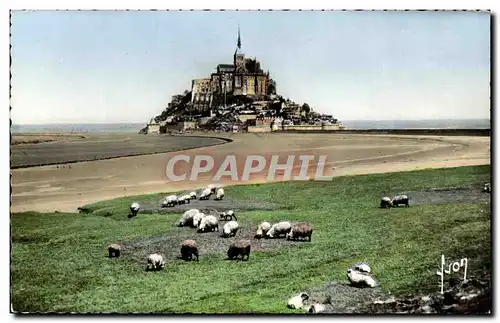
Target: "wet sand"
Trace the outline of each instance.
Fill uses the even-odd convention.
[[[234,155],[238,166],[238,178],[242,174],[246,156],[251,155],[264,155],[269,164],[272,155],[281,155],[279,163],[284,163],[288,155],[308,155],[315,156],[309,167],[309,176],[315,175],[319,155],[327,156],[323,174],[330,176],[337,176],[404,171],[432,168],[490,164],[490,137],[377,135],[343,134],[248,134],[221,134],[216,136],[230,138],[232,142],[214,146],[190,149],[181,151],[101,160],[78,162],[63,167],[56,165],[12,169],[12,212],[31,211],[49,212],[53,211],[74,212],[80,206],[102,200],[133,195],[201,188],[210,183],[218,168],[227,155]],[[209,172],[200,174],[196,181],[189,180],[177,182],[169,181],[165,172],[169,158],[181,154],[190,156],[192,161],[195,155],[208,155],[214,157],[216,168]],[[244,182],[231,180],[229,176],[222,177],[221,184],[228,185],[268,182],[267,173],[258,173],[250,176],[249,180]],[[193,165],[180,161],[175,168],[175,174],[179,175],[189,171]],[[297,160],[292,175],[298,175],[301,167]],[[71,154],[72,145],[68,143],[65,154]],[[128,138],[142,135],[122,134],[123,138]],[[275,176],[274,181],[282,180],[282,176]],[[112,143],[102,143],[110,148]],[[21,148],[25,145],[16,145]]]

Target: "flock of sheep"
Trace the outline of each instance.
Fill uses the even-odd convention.
[[[219,213],[219,219],[213,215],[208,215],[194,208],[184,212],[180,219],[175,224],[180,227],[188,227],[197,228],[198,233],[219,231],[219,221],[229,221],[223,225],[221,237],[225,238],[236,236],[239,226],[236,216],[233,210]],[[254,238],[258,239],[263,238],[277,238],[284,237],[288,240],[292,240],[305,239],[312,242],[313,226],[308,223],[299,223],[292,226],[290,222],[286,221],[281,221],[274,224],[267,222],[262,222],[257,228]],[[161,207],[170,207],[182,204],[189,204],[192,199],[207,200],[215,193],[215,200],[222,200],[225,194],[223,188],[217,188],[212,184],[203,189],[198,199],[196,192],[180,196],[174,195],[166,196],[161,202]],[[251,248],[251,240],[241,239],[233,242],[230,246],[227,253],[229,259],[236,259],[240,256],[242,260],[249,260]],[[199,256],[198,247],[195,240],[185,240],[181,246],[181,259],[186,260],[199,260]],[[147,265],[146,270],[160,270],[166,265],[162,255],[154,252],[147,257]],[[108,248],[109,257],[120,257],[121,246],[117,244],[110,244]],[[129,217],[136,217],[140,209],[140,203],[134,202],[130,207],[130,212]]]
[[[207,215],[196,209],[190,209],[184,213],[177,223],[179,227],[188,226],[197,229],[197,233],[219,231],[219,221],[229,221],[222,226],[222,237],[233,237],[237,234],[239,227],[235,213],[231,210],[220,213],[218,220],[214,215]],[[288,240],[305,239],[311,241],[313,229],[312,225],[308,223],[298,223],[293,226],[287,221],[281,221],[274,224],[263,222],[258,226],[254,238],[273,238],[284,237]],[[352,285],[358,287],[375,287],[380,286],[371,275],[371,267],[365,262],[358,262],[347,269],[347,277]],[[310,313],[320,313],[330,311],[331,304],[318,303],[308,304],[309,294],[302,292],[289,299],[288,307],[294,309],[304,309]],[[242,259],[249,259],[251,248],[251,240],[236,240],[230,246],[227,253],[229,259],[236,259],[239,255]],[[199,260],[198,248],[195,240],[185,240],[180,248],[181,258],[185,260]],[[386,208],[402,206],[409,207],[409,199],[407,195],[399,195],[392,197],[382,197],[380,201],[380,208]],[[196,191],[179,197],[175,195],[166,196],[162,203],[163,208],[180,204],[188,204],[193,199],[197,199]],[[207,200],[215,193],[215,200],[223,200],[225,191],[210,184],[207,188],[203,189],[199,197],[200,200]],[[158,270],[164,268],[165,262],[162,255],[155,253],[147,257],[147,270]],[[117,244],[108,245],[109,257],[120,257],[121,246]],[[131,213],[130,217],[136,216],[140,208],[139,203],[133,202],[130,208]],[[483,188],[483,192],[491,192],[491,183],[486,183]]]

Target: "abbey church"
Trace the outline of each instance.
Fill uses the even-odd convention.
[[[210,78],[195,79],[192,81],[191,96],[192,109],[198,112],[208,111],[215,106],[223,106],[227,102],[228,98],[232,99],[240,97],[245,97],[254,101],[263,101],[268,100],[270,94],[274,94],[276,89],[275,83],[269,76],[269,72],[264,73],[256,59],[246,57],[241,48],[241,40],[239,28],[238,33],[237,46],[233,56],[233,64],[219,64],[216,69],[216,72],[211,74]]]

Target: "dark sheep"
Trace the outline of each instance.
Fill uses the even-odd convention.
[[[299,223],[292,227],[291,231],[287,234],[286,235],[286,239],[289,240],[303,239],[307,238],[310,242],[311,241],[312,231],[313,233],[313,228],[311,224],[307,223]]]
[[[182,245],[181,248],[181,255],[182,259],[187,260],[193,260],[193,256],[197,257],[196,258],[196,261],[199,261],[199,257],[198,250],[196,243],[194,240],[185,240]]]
[[[249,240],[237,240],[230,245],[228,252],[228,259],[232,260],[240,256],[241,256],[242,261],[246,256],[248,261],[251,249],[251,245]]]

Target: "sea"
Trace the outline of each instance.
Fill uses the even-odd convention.
[[[348,129],[358,130],[377,129],[491,129],[491,123],[490,119],[435,119],[433,120],[341,120],[342,124]],[[70,133],[74,132],[79,133],[119,132],[132,133],[137,133],[147,124],[143,123],[93,123],[85,124],[13,124],[11,128],[11,133]]]

